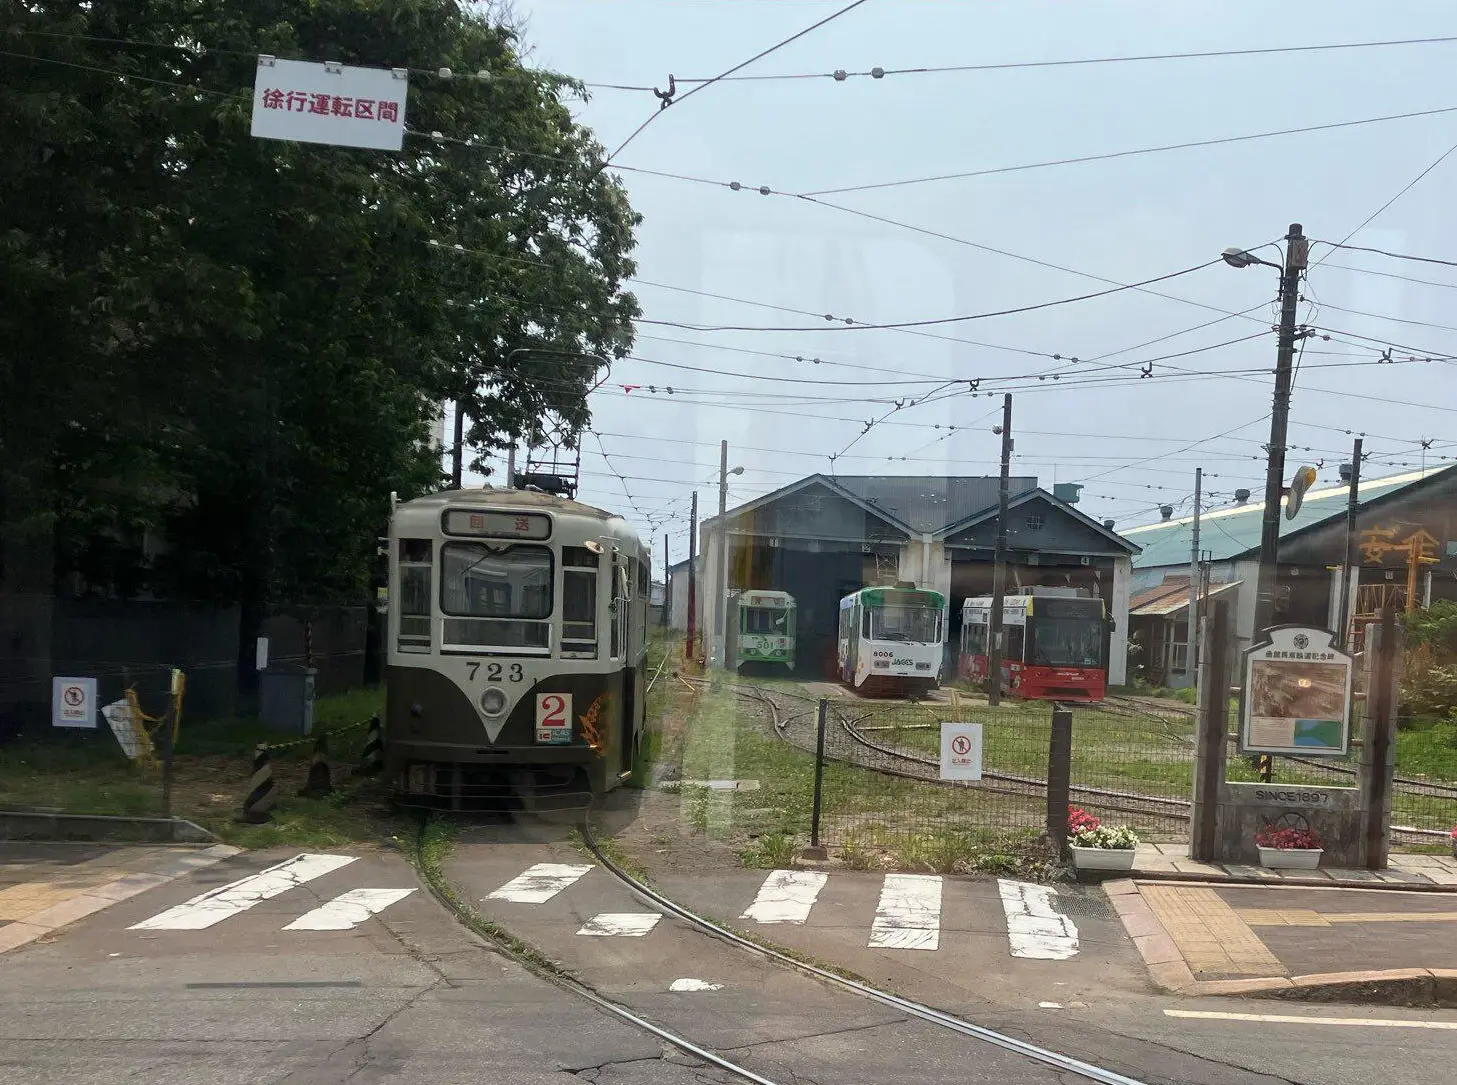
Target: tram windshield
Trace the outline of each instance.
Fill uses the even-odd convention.
[[[1088,617],[1038,617],[1034,623],[1031,662],[1036,665],[1071,667],[1098,667],[1103,665],[1103,641],[1104,623],[1099,619]]]
[[[552,557],[549,549],[539,546],[511,546],[495,549],[479,543],[450,543],[442,548],[441,608],[446,615],[445,641],[449,644],[477,647],[511,647],[544,648],[550,644],[548,620],[552,611]]]
[[[870,640],[912,643],[938,643],[941,638],[941,613],[938,609],[914,606],[871,606],[866,609],[870,619]]]
[[[741,610],[741,632],[753,634],[783,634],[787,631],[788,611],[783,609],[751,607]]]

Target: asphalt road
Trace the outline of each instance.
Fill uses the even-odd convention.
[[[353,862],[286,868],[266,890],[216,895],[210,903],[188,904],[196,896],[291,858],[288,854],[245,855],[114,906],[0,960],[0,1080],[25,1085],[137,1080],[159,1084],[304,1083],[677,1083],[729,1080],[576,997],[527,973],[459,927],[420,887],[406,863],[390,853],[350,850]],[[651,911],[595,873],[536,908],[482,899],[555,846],[463,843],[450,870],[482,908],[572,967],[606,994],[771,1079],[787,1083],[1072,1082],[1019,1057],[910,1019],[749,956],[663,916],[645,935],[577,933],[594,917]],[[1313,1018],[1374,1018],[1422,1024],[1457,1023],[1457,1014],[1300,1006],[1268,1001],[1183,1002],[1150,997],[1117,982],[1100,989],[1086,963],[1076,999],[1052,1009],[1017,1001],[1004,980],[978,988],[976,955],[962,948],[955,964],[970,995],[961,1011],[981,1023],[1147,1081],[1236,1085],[1295,1081],[1308,1085],[1402,1085],[1457,1080],[1457,1030],[1312,1023]],[[1168,1017],[1168,1010],[1294,1015],[1298,1022]],[[966,916],[958,925],[979,931],[988,955],[994,921]],[[686,978],[717,989],[672,990]],[[581,864],[579,852],[551,856]]]

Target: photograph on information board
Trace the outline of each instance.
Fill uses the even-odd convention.
[[[1252,745],[1338,749],[1342,746],[1346,671],[1345,666],[1321,663],[1261,661],[1252,666],[1250,738]]]

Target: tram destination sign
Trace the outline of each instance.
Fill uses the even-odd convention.
[[[1332,631],[1304,626],[1279,626],[1267,630],[1267,640],[1244,651],[1241,735],[1241,752],[1343,757],[1350,751],[1350,711],[1353,674],[1353,657],[1335,645]]]
[[[547,515],[535,513],[518,513],[495,511],[482,511],[463,509],[449,509],[444,513],[443,530],[445,534],[455,536],[522,539],[540,541],[548,539],[551,533],[551,520]]]

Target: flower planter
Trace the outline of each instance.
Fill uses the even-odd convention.
[[[1317,869],[1324,849],[1296,849],[1268,848],[1262,846],[1258,848],[1262,867],[1273,869]]]
[[[1094,848],[1071,845],[1075,869],[1100,870],[1127,870],[1132,868],[1135,857],[1135,848]]]

